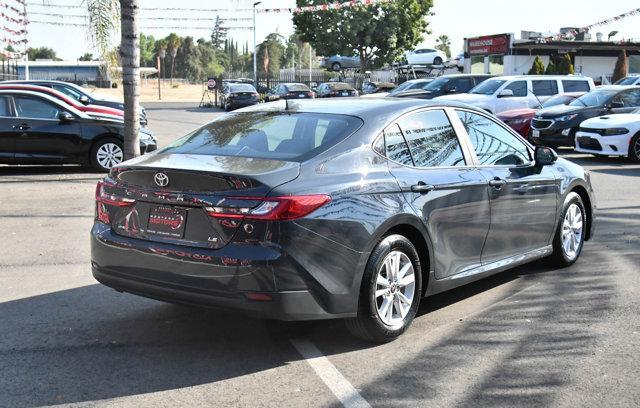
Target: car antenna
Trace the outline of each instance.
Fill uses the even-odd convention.
[[[289,111],[289,109],[288,98],[285,98],[285,111]]]

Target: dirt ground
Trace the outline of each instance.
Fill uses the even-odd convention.
[[[140,102],[156,102],[160,101],[167,102],[200,102],[203,91],[203,84],[187,84],[175,83],[172,87],[168,82],[162,84],[161,93],[161,99],[158,98],[158,86],[157,82],[151,80],[147,81],[143,80],[140,92]],[[117,88],[98,88],[92,89],[92,92],[101,95],[106,95],[118,98],[123,98],[123,89],[119,82]]]

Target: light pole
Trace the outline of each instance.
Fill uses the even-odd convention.
[[[254,84],[257,90],[258,85],[257,82],[257,70],[256,35],[256,6],[262,3],[261,2],[260,0],[259,2],[255,2],[253,5],[253,74]]]

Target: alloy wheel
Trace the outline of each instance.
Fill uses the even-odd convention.
[[[385,258],[377,273],[375,286],[374,299],[378,316],[386,325],[393,326],[401,326],[410,309],[414,299],[415,293],[415,271],[412,263],[406,254],[400,251],[391,251]]]
[[[636,140],[634,147],[635,157],[636,159],[640,159],[640,138],[639,136]]]
[[[583,216],[582,211],[577,204],[573,203],[567,209],[562,226],[562,245],[564,253],[569,259],[573,259],[578,255],[582,241],[583,227]]]
[[[118,164],[122,162],[123,158],[123,152],[121,147],[114,143],[105,143],[99,147],[96,152],[96,158],[98,163],[104,168],[109,169]]]

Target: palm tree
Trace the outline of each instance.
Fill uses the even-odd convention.
[[[166,39],[167,48],[172,58],[170,76],[170,84],[173,85],[173,75],[175,60],[177,53],[179,47],[181,43],[181,39],[176,33],[171,33]]]
[[[446,54],[447,58],[451,58],[451,53],[450,49],[451,43],[450,38],[446,35],[440,35],[436,40],[437,45],[435,47]]]
[[[119,50],[122,66],[122,79],[124,95],[125,112],[124,119],[125,124],[124,133],[124,160],[140,155],[139,140],[139,98],[140,76],[139,68],[140,64],[139,31],[138,23],[139,17],[139,0],[85,0],[89,19],[89,32],[103,57],[109,53],[111,46],[111,37],[120,27],[121,37]]]

